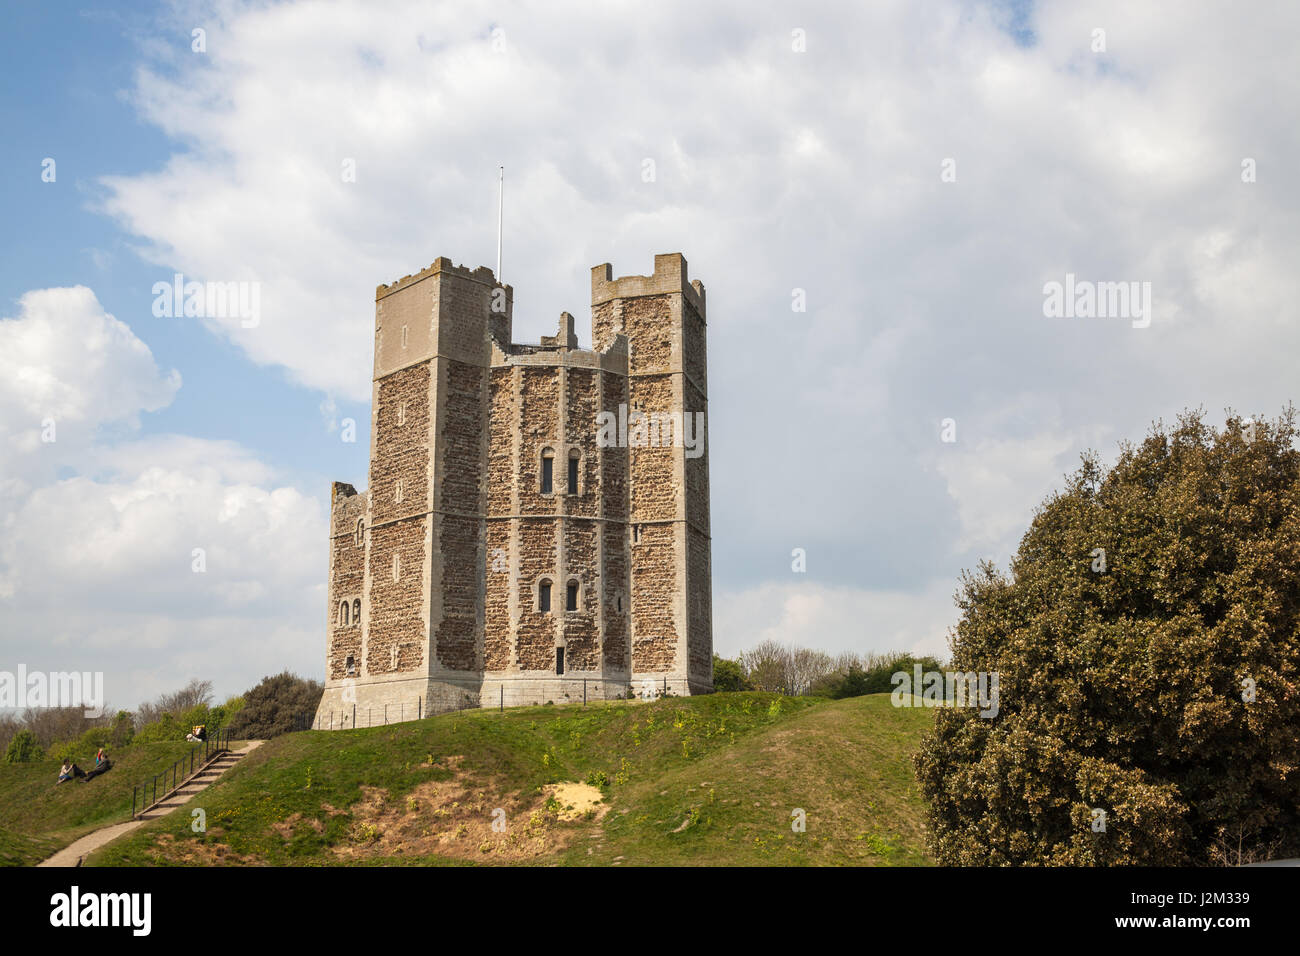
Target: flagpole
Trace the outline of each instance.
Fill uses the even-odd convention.
[[[503,204],[504,174],[504,166],[499,166],[499,197],[498,220],[498,232],[497,255],[496,278],[498,283],[501,283],[502,246]]]

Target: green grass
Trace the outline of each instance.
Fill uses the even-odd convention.
[[[448,865],[480,863],[668,865],[767,864],[924,864],[921,802],[909,759],[931,717],[924,711],[892,708],[887,694],[836,702],[747,692],[671,699],[648,703],[606,703],[460,712],[382,728],[289,734],[262,745],[179,812],[152,822],[96,852],[85,865],[269,864],[274,865]],[[608,808],[566,822],[541,788],[564,781],[599,783]],[[510,820],[508,834],[492,834],[487,827],[496,807]],[[794,809],[805,811],[806,833],[791,830]],[[194,833],[192,809],[206,814],[206,832]]]
[[[129,819],[133,786],[166,769],[190,750],[190,743],[178,742],[137,744],[111,752],[113,768],[87,783],[79,781],[57,784],[61,761],[52,758],[26,764],[0,765],[0,865],[32,865],[99,827]],[[79,762],[83,770],[93,766],[93,757]]]

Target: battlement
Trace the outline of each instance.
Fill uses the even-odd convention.
[[[613,278],[611,263],[606,263],[593,267],[591,302],[592,308],[614,299],[672,293],[681,293],[703,319],[705,310],[705,288],[698,280],[688,282],[688,267],[684,256],[678,252],[654,256],[654,273],[648,276],[636,275]]]
[[[387,285],[379,285],[376,289],[377,300],[439,273],[448,273],[495,288],[504,287],[512,297],[513,291],[512,286],[498,282],[492,270],[484,265],[472,270],[463,265],[454,265],[451,260],[445,257],[438,257],[429,267],[413,275],[407,275]]]

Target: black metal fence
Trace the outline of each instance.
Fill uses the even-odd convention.
[[[230,750],[230,731],[223,730],[203,741],[195,744],[186,755],[174,762],[172,766],[144,782],[133,787],[131,819],[137,818],[137,804],[141,813],[159,801],[160,784],[163,799],[173,793],[204,769],[213,759]]]

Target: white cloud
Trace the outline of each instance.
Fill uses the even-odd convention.
[[[51,670],[103,670],[110,699],[128,707],[199,674],[233,693],[267,672],[294,665],[309,673],[317,670],[321,643],[313,625],[323,617],[326,527],[322,502],[279,480],[275,470],[236,443],[175,435],[132,437],[143,413],[166,406],[180,386],[178,373],[161,374],[147,346],[125,324],[104,313],[90,288],[33,290],[21,298],[19,316],[0,322],[0,438],[16,452],[5,456],[0,482],[6,493],[0,506],[0,659]],[[56,442],[40,442],[40,417],[56,419]],[[196,548],[201,550],[204,570],[196,574]]]
[[[21,469],[16,458],[47,450],[46,458],[65,463],[81,452],[98,427],[106,425],[139,426],[139,414],[168,406],[182,382],[177,371],[161,372],[149,348],[125,324],[103,310],[92,289],[80,286],[31,290],[21,297],[17,316],[0,319],[0,442],[10,451],[0,477],[16,478]],[[44,440],[50,421],[54,427]]]

